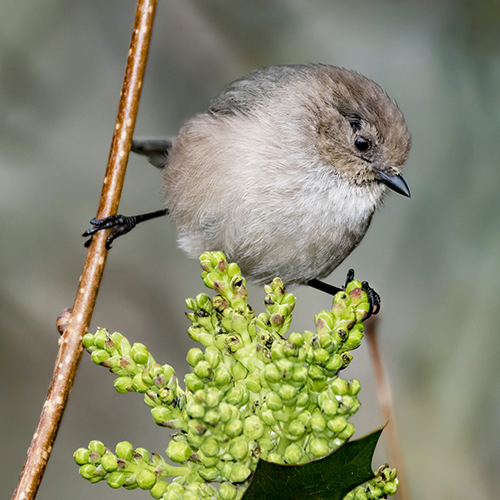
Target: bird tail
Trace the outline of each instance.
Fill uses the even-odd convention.
[[[167,163],[168,154],[172,146],[172,139],[159,139],[147,138],[145,139],[133,139],[131,149],[134,153],[147,156],[148,162],[156,167],[161,169],[165,167]]]

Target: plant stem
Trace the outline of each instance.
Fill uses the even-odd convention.
[[[108,252],[105,247],[107,232],[102,231],[95,236],[89,249],[68,325],[61,337],[54,372],[36,430],[32,439],[18,484],[12,496],[12,500],[29,500],[34,499],[40,485],[61,421],[82,353],[82,337],[88,331],[100,284]],[[99,206],[97,213],[98,219],[117,213],[137,114],[147,58],[157,0],[139,0],[137,8],[125,75]]]
[[[378,320],[378,316],[373,316],[365,323],[365,330],[370,356],[372,360],[374,368],[378,399],[381,410],[383,421],[387,423],[384,432],[389,455],[390,466],[396,468],[399,481],[397,496],[400,500],[410,500],[410,493],[407,480],[402,449],[397,430],[391,387],[388,379],[384,373],[384,364],[379,346],[377,328]]]

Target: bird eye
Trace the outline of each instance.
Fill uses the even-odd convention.
[[[355,139],[354,144],[357,149],[361,152],[365,152],[371,148],[371,142],[368,138],[361,136],[357,136]]]

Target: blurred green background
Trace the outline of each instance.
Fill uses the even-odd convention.
[[[500,488],[500,337],[498,333],[500,256],[500,90],[500,2],[492,0],[335,1],[321,0],[160,0],[137,126],[136,135],[172,136],[186,119],[203,110],[225,84],[254,68],[285,63],[322,62],[353,68],[378,82],[401,105],[413,136],[413,147],[405,173],[413,198],[390,195],[359,248],[328,279],[341,284],[349,267],[354,267],[359,278],[369,280],[383,298],[380,329],[382,346],[394,393],[397,416],[413,499],[495,499]],[[135,10],[134,0],[25,0],[0,2],[0,381],[0,496],[7,499],[14,489],[45,397],[57,349],[56,315],[72,304],[86,253],[80,235],[96,211],[113,128]],[[148,345],[158,361],[172,363],[181,375],[186,372],[185,353],[193,343],[187,336],[183,300],[203,291],[199,266],[176,249],[176,230],[167,219],[146,224],[115,244],[109,259],[90,331],[101,325]],[[122,439],[162,454],[167,444],[167,431],[155,426],[140,395],[117,395],[112,386],[113,377],[84,356],[38,499],[150,498],[147,492],[113,491],[104,484],[92,485],[80,478],[72,459],[73,450],[95,438],[112,447]],[[159,173],[141,158],[131,157],[120,212],[133,215],[160,209]],[[361,379],[363,404],[355,420],[358,437],[382,424],[366,346],[360,347],[347,375]],[[312,329],[314,313],[330,306],[330,297],[309,289],[299,289],[293,330]],[[261,288],[250,287],[250,302],[257,311],[263,310]],[[378,452],[375,467],[387,459],[383,445]]]

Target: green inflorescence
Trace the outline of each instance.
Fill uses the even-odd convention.
[[[375,477],[364,485],[356,488],[343,498],[346,500],[375,500],[387,498],[387,496],[396,494],[398,484],[398,480],[396,476],[396,469],[384,465],[379,468]]]
[[[120,333],[109,334],[105,328],[84,336],[83,342],[95,363],[106,367],[118,376],[114,384],[117,392],[142,392],[156,424],[176,430],[165,452],[171,461],[180,465],[169,465],[158,455],[124,442],[118,444],[114,454],[100,442],[92,441],[87,448],[79,448],[74,455],[82,476],[94,483],[105,479],[112,488],[148,489],[154,498],[166,500],[188,500],[196,498],[231,500],[241,498],[260,457],[272,462],[284,464],[302,464],[321,457],[336,449],[354,434],[354,425],[347,420],[359,409],[358,393],[361,387],[358,381],[339,378],[338,374],[352,359],[351,351],[359,346],[363,335],[363,321],[369,308],[368,299],[359,281],[353,280],[334,297],[332,311],[322,311],[315,316],[316,332],[295,332],[284,338],[290,325],[296,297],[286,291],[279,277],[265,288],[265,312],[256,316],[247,302],[246,282],[236,264],[228,263],[221,252],[206,252],[200,258],[203,283],[217,293],[213,298],[204,293],[186,301],[192,326],[188,330],[190,337],[205,347],[190,349],[186,358],[193,370],[184,379],[186,390],[182,389],[171,365],[158,365],[143,343],[131,345]],[[395,492],[398,483],[393,469],[381,468],[373,481],[352,491],[345,499],[354,500],[382,498]]]

